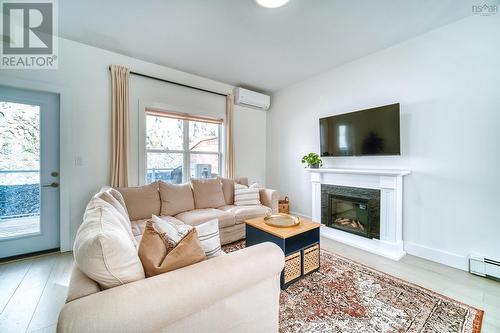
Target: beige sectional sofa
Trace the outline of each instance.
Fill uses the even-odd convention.
[[[261,205],[243,206],[234,206],[234,182],[248,186],[247,178],[230,179],[220,178],[224,200],[224,204],[220,206],[199,205],[189,183],[178,185],[173,185],[162,182],[155,182],[145,186],[125,188],[118,188],[124,198],[132,225],[134,236],[139,237],[143,233],[146,220],[151,218],[151,214],[166,216],[176,221],[195,226],[213,219],[219,219],[220,238],[223,245],[245,238],[245,227],[244,220],[278,212],[278,194],[275,190],[267,189],[259,189]],[[206,193],[205,197],[213,196],[213,193]]]
[[[75,265],[72,274],[66,303],[61,311],[57,328],[58,332],[267,332],[278,332],[280,274],[284,264],[284,254],[275,244],[263,243],[173,271],[149,278],[145,278],[103,290],[98,283],[91,279]],[[277,211],[277,192],[270,190],[260,189],[261,206],[235,206],[231,200],[233,180],[221,179],[224,195],[224,206],[196,208],[211,203],[211,197],[193,203],[195,196],[190,199],[187,185],[171,186],[156,182],[143,187],[120,189],[130,221],[127,232],[139,242],[147,219],[163,212],[177,213],[173,215],[163,215],[162,219],[170,219],[196,225],[215,218],[219,218],[221,239],[224,244],[244,238],[244,219]],[[93,213],[85,214],[84,220],[96,216],[94,208]],[[112,221],[101,221],[103,227]],[[246,179],[240,179],[236,182],[246,183]],[[87,211],[92,210],[92,204],[88,204]],[[98,216],[108,216],[104,212]]]

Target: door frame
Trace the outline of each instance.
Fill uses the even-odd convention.
[[[59,85],[48,84],[45,82],[41,82],[22,79],[4,78],[0,77],[0,84],[7,87],[51,93],[59,95],[59,140],[60,150],[59,154],[60,176],[59,180],[60,182],[59,194],[60,206],[60,252],[72,251],[71,221],[70,216],[70,209],[71,195],[70,191],[73,168],[71,127],[71,115],[64,111],[66,105],[69,105],[69,97],[68,89]]]

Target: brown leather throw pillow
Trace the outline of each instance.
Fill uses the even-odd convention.
[[[149,277],[178,269],[202,261],[206,259],[205,253],[198,238],[196,229],[192,228],[177,244],[173,243],[164,233],[160,233],[154,226],[154,222],[147,221],[144,233],[141,240],[138,253],[144,269],[146,277]]]

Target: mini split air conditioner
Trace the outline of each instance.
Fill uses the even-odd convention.
[[[236,104],[260,109],[263,110],[268,110],[270,106],[270,96],[242,88],[235,88],[234,90],[235,102]]]
[[[469,260],[469,272],[473,274],[497,280],[500,280],[500,261],[495,260],[477,255],[470,255]]]

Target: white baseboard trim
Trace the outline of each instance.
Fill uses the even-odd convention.
[[[468,259],[466,256],[462,256],[452,253],[445,251],[432,248],[411,242],[405,241],[404,244],[405,251],[409,254],[445,265],[466,271],[468,271],[469,267]]]
[[[433,248],[407,241],[404,241],[404,249],[407,254],[413,255],[419,257],[442,264],[448,266],[466,271],[469,271],[469,266],[468,257],[459,255],[449,252]],[[293,211],[290,211],[290,214],[302,218],[311,220],[311,217],[301,213]]]

